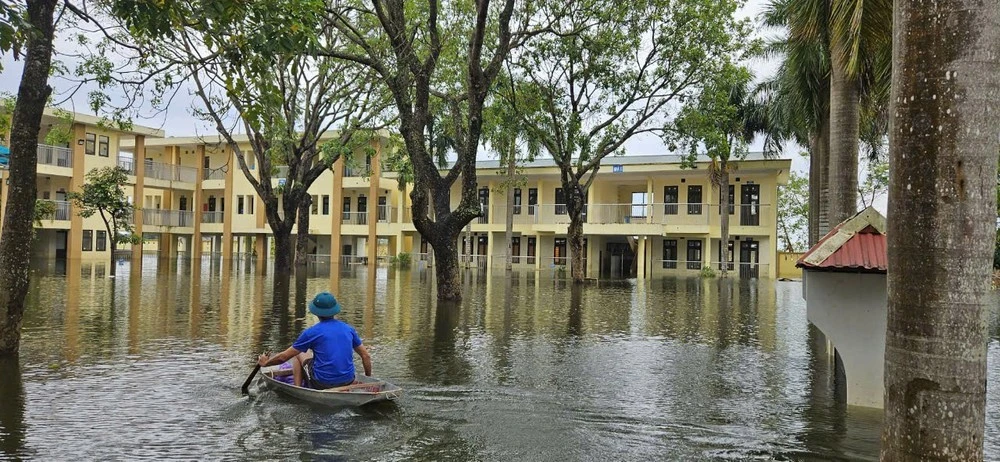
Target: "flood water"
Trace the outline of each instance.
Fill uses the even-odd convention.
[[[122,264],[117,278],[106,278],[104,266],[47,264],[34,274],[20,361],[0,364],[0,458],[59,460],[211,459],[380,460],[860,460],[877,458],[882,412],[844,406],[827,358],[815,348],[798,282],[680,279],[603,282],[576,290],[543,275],[521,274],[509,278],[467,273],[462,305],[436,305],[429,272],[379,269],[372,279],[364,269],[341,271],[338,296],[344,309],[341,318],[355,326],[372,352],[375,374],[407,389],[399,402],[352,409],[315,408],[254,387],[249,398],[239,393],[257,351],[285,349],[303,328],[315,322],[304,307],[314,293],[330,288],[329,268],[311,268],[309,274],[276,286],[274,275],[238,263],[230,269],[208,260],[193,274],[188,263],[145,260],[141,269]],[[1000,459],[1000,375],[991,366],[987,423],[987,458]],[[1000,360],[996,321],[991,326],[990,363]]]

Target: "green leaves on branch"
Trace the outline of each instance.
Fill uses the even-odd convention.
[[[96,215],[100,216],[104,222],[110,238],[116,243],[127,243],[136,244],[141,241],[141,237],[135,234],[133,222],[134,209],[123,189],[127,185],[128,177],[128,172],[120,167],[101,167],[90,171],[85,175],[86,181],[81,191],[68,193],[68,198],[73,202],[79,216],[86,218]]]

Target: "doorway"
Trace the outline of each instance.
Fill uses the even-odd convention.
[[[740,226],[759,226],[760,222],[760,185],[756,184],[745,184],[741,186]]]
[[[759,241],[747,240],[740,243],[740,278],[759,278]]]

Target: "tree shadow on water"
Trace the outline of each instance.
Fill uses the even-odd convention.
[[[3,405],[0,405],[0,455],[16,460],[23,456],[25,449],[25,424],[24,420],[25,396],[18,357],[5,357],[0,359],[0,370],[5,371],[0,376],[0,396],[3,400]]]

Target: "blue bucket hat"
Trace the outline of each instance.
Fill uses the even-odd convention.
[[[308,306],[311,313],[319,317],[331,317],[337,314],[341,311],[341,306],[333,295],[328,292],[321,292],[315,296]]]

